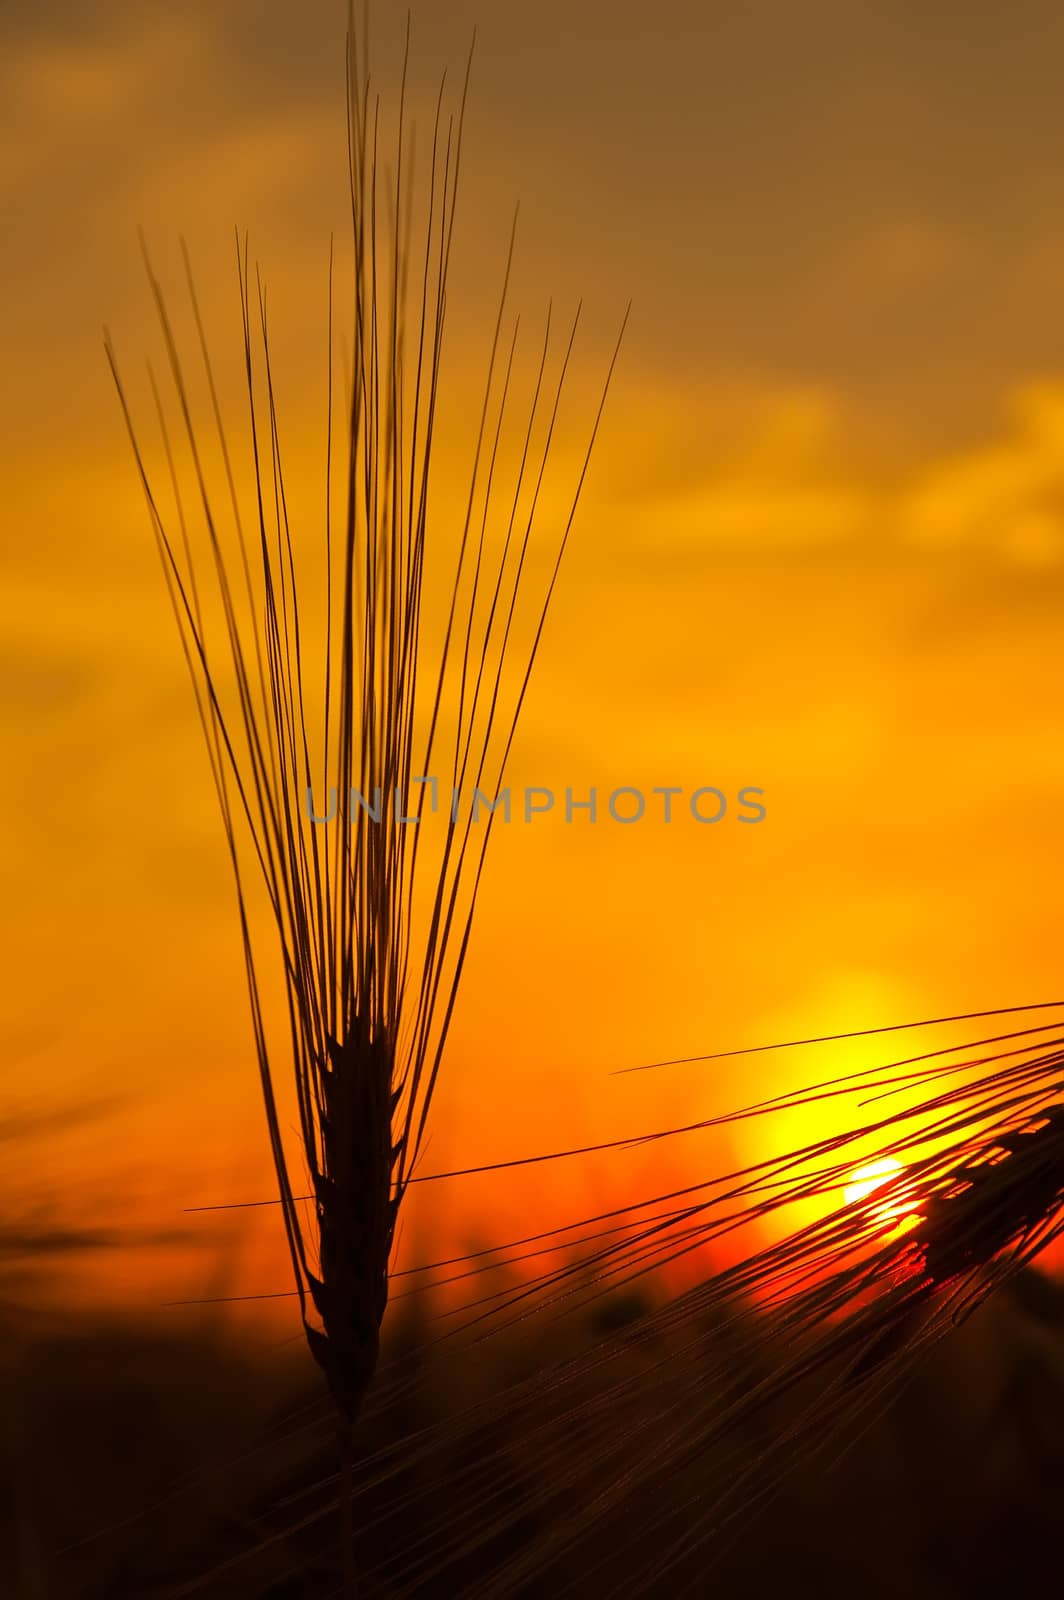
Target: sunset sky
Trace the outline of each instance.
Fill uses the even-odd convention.
[[[1054,3],[705,3],[701,0],[451,0],[414,7],[413,102],[426,129],[441,67],[460,77],[473,24],[479,23],[458,219],[449,353],[459,390],[482,369],[515,201],[521,204],[515,300],[535,324],[551,295],[563,315],[586,302],[575,394],[593,396],[629,298],[630,327],[514,754],[514,785],[764,788],[768,815],[759,827],[545,819],[498,829],[426,1166],[503,1158],[687,1120],[817,1075],[826,1062],[812,1053],[611,1078],[612,1069],[718,1049],[1056,996],[1062,913],[1055,879],[1064,841],[1060,606],[1064,585],[1064,16]],[[179,236],[188,238],[213,344],[234,372],[241,352],[232,227],[247,227],[267,281],[294,471],[312,485],[322,463],[327,250],[346,225],[342,4],[10,0],[0,11],[0,304],[4,502],[0,603],[5,759],[0,780],[2,1028],[0,1294],[28,1292],[24,1275],[42,1259],[82,1292],[153,1305],[189,1293],[288,1287],[274,1218],[188,1219],[182,1207],[271,1193],[230,875],[199,727],[101,342],[105,322],[136,385],[158,342],[135,232],[143,225],[161,278],[180,298]],[[519,1227],[531,1204],[556,1221],[659,1182],[665,1155],[651,1150],[433,1193],[409,1222],[425,1249]],[[381,87],[394,94],[405,6],[377,5]],[[669,1148],[668,1162],[697,1175],[723,1148],[709,1139]],[[831,1053],[829,1068],[890,1058],[882,1044]],[[561,453],[577,459],[586,405]],[[734,1136],[738,1154],[757,1154],[762,1133]]]

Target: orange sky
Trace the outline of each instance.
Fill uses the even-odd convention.
[[[611,1080],[613,1067],[771,1039],[1052,996],[1057,986],[1061,675],[1057,607],[1064,571],[1064,115],[1055,80],[1064,22],[1055,5],[754,4],[455,2],[415,10],[415,102],[425,107],[440,64],[460,70],[471,21],[480,18],[450,331],[456,380],[479,370],[514,200],[522,204],[516,302],[538,317],[550,292],[563,310],[588,300],[578,393],[591,393],[629,296],[633,320],[513,759],[516,784],[764,787],[770,815],[761,827],[541,822],[498,830],[434,1126],[429,1166],[504,1157],[690,1118],[822,1072],[810,1056]],[[77,1282],[145,1304],[222,1278],[243,1288],[285,1287],[285,1269],[262,1214],[175,1247],[183,1205],[270,1193],[230,880],[195,713],[100,344],[105,320],[131,374],[156,342],[134,231],[143,223],[164,280],[179,286],[178,233],[189,236],[214,346],[238,358],[231,226],[247,225],[266,272],[295,473],[319,470],[327,238],[345,227],[341,7],[108,1],[86,9],[10,0],[0,19],[0,207],[9,224],[0,266],[5,505],[0,603],[6,765],[0,782],[5,1000],[0,1128],[65,1105],[87,1114],[11,1142],[28,1166],[2,1180],[15,1232],[79,1225],[137,1231],[140,1250],[85,1249]],[[407,1224],[420,1240],[522,1230],[530,1184],[434,1191]],[[552,1170],[534,1206],[551,1221],[660,1182],[661,1151]],[[402,7],[380,7],[382,73],[393,67]],[[705,1140],[669,1157],[698,1174],[722,1149]],[[34,1253],[10,1250],[12,1282]]]

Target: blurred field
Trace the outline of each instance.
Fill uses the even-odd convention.
[[[27,1320],[5,1313],[2,1368],[2,1591],[23,1600],[114,1596],[317,1597],[338,1592],[328,1485],[334,1447],[319,1384],[299,1341],[248,1357],[220,1324],[174,1325],[173,1336],[129,1321]],[[796,1471],[780,1496],[730,1541],[694,1553],[639,1591],[650,1594],[802,1595],[836,1597],[1055,1595],[1064,1545],[1058,1510],[1064,1481],[1064,1293],[1051,1278],[1028,1271],[950,1338],[837,1470]],[[541,1528],[520,1432],[461,1420],[466,1407],[548,1360],[638,1328],[639,1301],[613,1300],[577,1326],[554,1328],[550,1350],[521,1332],[500,1335],[472,1354],[427,1347],[425,1311],[393,1321],[388,1365],[362,1432],[363,1455],[380,1460],[402,1439],[402,1473],[359,1500],[361,1591],[365,1596],[488,1594],[613,1594],[631,1575],[624,1545],[661,1516],[661,1484],[601,1514],[592,1537],[561,1556],[552,1575],[513,1589],[498,1586],[491,1574]],[[490,1544],[440,1570],[432,1554],[432,1527],[484,1524],[485,1509],[463,1501],[463,1475],[471,1461],[494,1487]],[[662,1386],[636,1382],[627,1407],[602,1421],[622,1441],[642,1427],[652,1448]],[[682,1463],[668,1489],[676,1507],[719,1486],[724,1463],[709,1459]],[[731,1355],[753,1377],[775,1359],[771,1336],[752,1314]],[[580,1449],[579,1426],[553,1413],[547,1426],[561,1452]],[[636,1372],[660,1358],[634,1341],[626,1356]],[[671,1362],[699,1360],[698,1344],[670,1353]],[[727,1331],[706,1329],[703,1338],[720,1341]],[[742,1441],[752,1457],[763,1439]]]

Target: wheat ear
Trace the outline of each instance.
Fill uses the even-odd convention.
[[[483,401],[472,438],[469,489],[455,535],[443,643],[431,651],[422,637],[423,578],[431,533],[430,481],[469,68],[456,112],[437,101],[421,231],[415,228],[404,58],[396,139],[385,184],[380,101],[371,96],[365,43],[352,25],[348,38],[349,165],[355,283],[342,528],[334,527],[330,508],[334,466],[331,261],[325,516],[318,566],[327,595],[322,677],[311,680],[305,590],[308,545],[290,527],[264,292],[252,294],[247,242],[237,245],[254,501],[250,520],[241,510],[206,338],[186,253],[187,282],[224,470],[226,514],[209,482],[183,366],[163,291],[145,254],[193,477],[185,492],[159,389],[153,381],[173,510],[165,514],[136,431],[110,338],[105,340],[195,689],[234,873],[262,1089],[283,1217],[307,1339],[345,1424],[353,1423],[376,1365],[397,1216],[420,1151],[462,975],[492,823],[451,811],[436,855],[428,855],[421,826],[395,826],[372,814],[375,794],[428,821],[428,787],[416,781],[442,767],[440,789],[499,791],[599,424],[617,348],[577,459],[574,484],[550,540],[545,581],[532,593],[529,555],[542,519],[539,505],[580,315],[557,341],[549,311],[533,365],[532,394],[516,423],[518,465],[503,492],[500,443],[517,367],[518,323],[504,329],[513,236],[491,339]],[[306,1224],[289,1172],[263,998],[262,949],[249,897],[256,872],[265,886],[283,969],[302,1159],[309,1174],[313,1224]],[[307,814],[316,776],[329,794],[366,799],[324,831]],[[222,641],[212,633],[205,585],[210,586]],[[323,740],[314,750],[318,695],[324,703]],[[204,559],[194,552],[194,523],[206,541]]]

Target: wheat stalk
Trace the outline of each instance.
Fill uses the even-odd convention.
[[[423,584],[435,523],[429,497],[469,67],[456,113],[437,103],[420,244],[416,244],[404,57],[391,184],[384,184],[380,101],[371,94],[366,41],[350,26],[347,63],[350,191],[355,277],[347,435],[334,439],[330,257],[329,384],[323,573],[327,598],[322,680],[312,685],[306,549],[290,525],[264,293],[259,275],[252,295],[246,240],[237,246],[254,509],[245,516],[187,253],[185,273],[224,471],[224,496],[212,487],[166,298],[144,251],[192,475],[186,492],[159,386],[151,376],[173,510],[164,513],[109,336],[105,342],[195,690],[234,874],[261,1084],[282,1213],[307,1340],[326,1377],[343,1428],[352,1426],[376,1367],[397,1216],[420,1153],[463,970],[492,825],[450,812],[437,856],[426,856],[427,777],[440,759],[453,790],[501,784],[617,356],[613,356],[541,586],[524,615],[541,495],[580,314],[557,345],[548,312],[529,403],[517,422],[518,466],[503,496],[500,443],[515,381],[518,322],[504,335],[513,236],[493,334],[465,507],[454,543],[442,645],[430,650],[422,631]],[[301,1151],[313,1200],[309,1224],[289,1172],[251,891],[256,873],[264,886],[282,963]],[[318,777],[329,797],[359,795],[354,817],[322,831],[307,815]],[[390,826],[372,811],[377,794],[415,808],[419,825]],[[331,516],[333,457],[343,443],[343,527]],[[325,704],[319,748],[314,735],[319,695]],[[194,547],[194,523],[206,541],[202,560]]]

